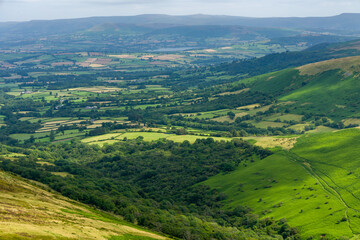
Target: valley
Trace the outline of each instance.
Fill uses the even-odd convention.
[[[266,19],[266,26],[259,27],[262,20],[230,18],[233,24],[228,25],[229,18],[217,16],[185,17],[144,15],[135,17],[93,18],[0,24],[0,79],[0,238],[5,239],[197,239],[358,239],[360,232],[359,170],[360,108],[360,45],[358,27],[352,31],[340,24],[333,27],[328,22],[345,16],[312,20],[314,25],[304,27],[301,19],[288,19],[293,28],[280,19]],[[345,15],[356,20],[358,15]]]

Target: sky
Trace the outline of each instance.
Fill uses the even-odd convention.
[[[224,15],[255,17],[292,17],[321,16],[331,16],[343,13],[349,13],[360,12],[360,0],[0,0],[0,22],[11,21],[23,21],[45,19],[56,19],[75,18],[95,16],[124,16],[144,14],[161,14],[178,15],[201,14]]]

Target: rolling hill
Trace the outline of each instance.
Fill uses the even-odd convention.
[[[269,54],[260,58],[256,58],[244,60],[237,60],[230,63],[225,63],[211,67],[211,70],[215,72],[224,72],[230,75],[243,75],[248,78],[249,77],[286,69],[286,68],[299,67],[303,65],[322,61],[337,58],[360,55],[360,41],[357,40],[338,43],[322,43],[301,51],[278,53]]]
[[[133,240],[140,239],[148,240],[153,239],[167,239],[164,237],[150,232],[130,224],[113,215],[99,211],[64,197],[54,192],[49,192],[46,186],[32,181],[26,180],[4,172],[0,170],[0,238],[5,240],[8,239],[91,239],[109,239],[113,240],[122,239],[129,239]]]
[[[213,15],[202,15],[204,14],[192,15],[176,16],[156,14],[149,14],[133,16],[95,17],[75,19],[51,20],[38,20],[21,23],[16,22],[0,23],[0,30],[4,29],[9,30],[11,26],[13,31],[22,31],[28,29],[28,31],[32,28],[61,33],[67,33],[84,30],[98,24],[108,23],[146,25],[155,24],[188,25],[217,25],[221,26],[228,25],[246,26],[253,27],[280,28],[299,29],[304,30],[346,32],[359,33],[360,29],[357,23],[360,21],[360,14],[352,13],[347,13],[339,15],[327,17],[283,18],[254,18],[233,16]]]
[[[336,120],[348,118],[356,118],[360,116],[357,110],[360,103],[360,99],[358,93],[360,89],[359,81],[360,61],[360,56],[353,56],[308,64],[300,67],[287,69],[276,72],[266,74],[239,81],[246,84],[252,91],[259,91],[276,97],[279,101],[288,103],[287,105],[289,112],[300,114],[306,114],[325,115]]]
[[[359,14],[346,14],[327,18],[250,18],[226,16],[197,15],[181,16],[157,15],[148,15],[113,17],[97,17],[74,19],[50,20],[19,22],[10,22],[0,23],[0,48],[9,49],[16,47],[37,49],[38,45],[50,45],[52,50],[62,51],[80,49],[76,44],[89,45],[88,51],[97,51],[105,48],[109,51],[116,52],[127,46],[127,52],[131,51],[150,50],[173,47],[203,48],[241,44],[244,41],[266,40],[275,38],[277,43],[284,45],[304,44],[308,47],[318,43],[346,41],[358,36],[360,30],[356,24]],[[114,45],[111,49],[107,44]],[[139,45],[136,49],[133,45]],[[100,43],[101,48],[97,48]]]

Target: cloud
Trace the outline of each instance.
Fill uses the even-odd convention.
[[[160,0],[151,0],[153,1],[147,0],[120,0],[116,1],[112,0],[98,1],[88,1],[82,0],[84,1],[79,1],[87,4],[102,5],[141,5],[145,5],[161,3],[168,3],[172,1]]]

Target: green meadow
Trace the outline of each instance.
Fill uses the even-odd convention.
[[[360,184],[358,180],[360,175],[360,149],[356,147],[360,142],[360,129],[351,129],[328,133],[320,133],[308,135],[299,138],[294,148],[289,151],[280,151],[265,159],[242,164],[232,173],[218,175],[207,180],[203,183],[222,192],[228,197],[225,201],[224,208],[234,208],[245,203],[264,218],[268,217],[277,219],[286,218],[290,225],[298,227],[304,239],[311,237],[318,239],[325,236],[329,239],[338,239],[342,237],[350,238],[360,233]]]
[[[147,141],[155,141],[161,139],[172,140],[170,141],[179,142],[188,141],[192,143],[196,141],[196,139],[205,139],[209,138],[205,136],[189,135],[180,135],[164,133],[156,132],[120,132],[118,133],[113,133],[105,134],[100,136],[90,137],[83,139],[82,142],[92,144],[104,145],[105,143],[110,144],[128,139],[135,139],[140,137]],[[233,138],[217,137],[211,137],[216,141],[231,141]]]

